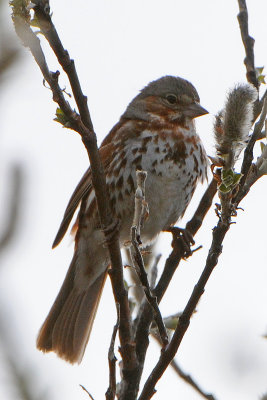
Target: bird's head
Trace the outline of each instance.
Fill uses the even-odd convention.
[[[209,112],[199,104],[199,96],[194,86],[188,81],[179,77],[170,76],[166,76],[151,82],[131,101],[122,117],[130,119],[139,119],[147,121],[151,119],[162,118],[172,122],[183,120],[187,118],[192,119],[208,113]]]

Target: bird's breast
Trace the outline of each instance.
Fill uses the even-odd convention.
[[[134,209],[134,196],[136,188],[136,170],[147,170],[146,190],[145,194],[149,209],[149,216],[144,226],[142,240],[146,242],[150,241],[161,231],[174,224],[183,214],[193,195],[198,180],[203,179],[206,175],[207,160],[205,151],[199,138],[193,128],[180,130],[168,129],[158,131],[146,129],[141,132],[135,137],[125,141],[124,146],[120,145],[121,150],[115,154],[107,172],[107,182],[109,190],[111,207],[113,211],[122,222],[122,230],[121,234],[122,240],[128,240]]]

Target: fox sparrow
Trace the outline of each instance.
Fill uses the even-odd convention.
[[[104,140],[100,148],[100,153],[105,172],[112,213],[120,222],[120,241],[121,245],[129,239],[131,223],[133,219],[136,171],[138,169],[147,171],[146,197],[149,207],[149,216],[141,232],[142,243],[145,245],[154,240],[161,231],[170,228],[183,215],[194,192],[198,179],[202,180],[206,177],[207,161],[206,153],[195,129],[194,118],[208,113],[199,103],[198,93],[191,83],[179,77],[165,76],[148,84],[131,102],[118,122]],[[87,344],[105,281],[109,259],[107,249],[103,246],[104,236],[100,228],[95,194],[91,181],[90,167],[80,181],[69,202],[53,246],[54,247],[61,241],[79,204],[80,208],[76,224],[75,249],[73,258],[61,289],[39,333],[36,346],[44,352],[53,351],[59,356],[72,363],[81,361]]]

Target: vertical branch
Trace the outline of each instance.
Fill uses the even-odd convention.
[[[253,85],[258,91],[259,87],[259,83],[258,81],[254,63],[254,46],[255,40],[249,35],[248,22],[248,12],[246,2],[245,0],[238,0],[239,9],[239,13],[237,17],[239,23],[242,41],[245,49],[246,56],[244,60],[244,63],[246,67],[247,73],[246,72],[247,81]]]
[[[141,252],[139,246],[141,244],[140,235],[140,230],[148,213],[148,206],[145,200],[145,181],[148,174],[144,171],[137,171],[136,176],[137,186],[135,196],[135,205],[134,216],[132,225],[131,230],[131,243],[130,252],[132,261],[143,288],[146,298],[148,302],[152,308],[154,316],[155,321],[157,325],[162,342],[163,346],[166,346],[168,343],[168,337],[164,323],[158,306],[156,297],[152,293],[150,287]]]
[[[34,6],[33,7],[38,25],[54,51],[60,63],[66,71],[70,84],[72,88],[78,109],[80,114],[74,111],[66,100],[63,92],[58,84],[59,72],[54,73],[50,71],[47,65],[45,57],[40,44],[40,40],[32,30],[30,25],[31,21],[28,9],[24,6],[16,8],[16,2],[12,2],[13,10],[13,20],[17,34],[21,39],[24,45],[29,48],[42,72],[44,79],[48,82],[53,94],[53,99],[59,106],[63,114],[65,123],[67,122],[69,127],[79,133],[87,151],[90,162],[92,174],[92,181],[95,192],[101,225],[105,235],[111,262],[111,267],[110,274],[113,291],[116,303],[119,303],[121,316],[119,328],[119,333],[123,363],[123,377],[126,387],[130,385],[129,378],[129,371],[136,368],[135,346],[132,340],[132,325],[129,307],[128,294],[124,286],[122,263],[119,241],[119,233],[116,221],[112,221],[112,215],[110,211],[108,194],[103,166],[98,151],[96,134],[95,134],[91,120],[86,98],[82,93],[81,88],[75,68],[74,62],[70,58],[68,52],[64,49],[50,16],[49,0],[34,0]]]
[[[114,349],[117,332],[119,327],[120,315],[119,304],[116,304],[117,312],[117,320],[115,326],[114,326],[112,335],[109,349],[108,353],[109,373],[109,386],[106,392],[106,400],[114,400],[116,395],[116,363],[117,359],[115,355]]]
[[[257,172],[253,163],[253,152],[254,146],[256,142],[261,136],[263,127],[266,120],[267,110],[267,96],[264,99],[260,117],[258,122],[254,126],[254,128],[248,144],[245,150],[241,169],[242,177],[240,184],[240,188],[234,200],[237,206],[249,191],[251,187],[260,176],[257,176]]]

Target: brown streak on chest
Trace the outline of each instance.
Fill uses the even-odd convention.
[[[145,146],[152,140],[152,136],[146,136],[146,137],[142,139],[142,146]]]
[[[123,175],[121,175],[119,179],[118,179],[116,183],[116,187],[117,189],[121,189],[123,185]]]
[[[199,137],[197,135],[193,135],[191,136],[186,138],[185,141],[187,143],[188,143],[192,144],[195,149],[198,149],[198,144],[200,141]]]
[[[137,169],[142,169],[141,164],[140,164],[142,160],[142,154],[138,155],[133,161],[134,166],[135,165]]]
[[[184,142],[185,141],[181,141],[177,142],[174,148],[173,153],[172,160],[173,158],[174,162],[178,163],[182,161],[184,161],[187,156],[186,146]]]
[[[130,187],[131,192],[133,193],[135,190],[135,186],[133,178],[131,174],[130,173],[127,179],[127,183]]]

